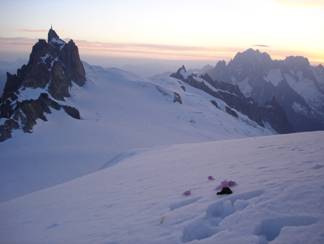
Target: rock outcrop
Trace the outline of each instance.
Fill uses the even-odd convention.
[[[245,97],[237,85],[232,84],[220,81],[214,80],[207,74],[200,75],[188,72],[183,65],[176,73],[171,74],[171,76],[184,82],[198,89],[202,90],[210,95],[223,101],[227,104],[224,111],[238,119],[238,115],[235,110],[245,115],[250,119],[254,121],[261,126],[266,127],[268,123],[273,129],[279,133],[288,133],[293,132],[293,128],[288,121],[285,113],[281,107],[276,101],[275,99],[264,105],[259,105],[251,98]],[[219,107],[216,101],[212,101],[210,102],[218,108]]]
[[[312,67],[307,58],[299,56],[291,56],[281,60],[272,60],[268,54],[257,50],[249,49],[236,55],[227,65],[225,61],[219,61],[214,68],[205,71],[214,81],[217,80],[238,86],[242,92],[246,97],[250,97],[261,106],[268,104],[274,96],[277,102],[282,108],[286,114],[289,121],[295,131],[301,131],[324,130],[324,70],[322,66]]]
[[[64,40],[60,39],[56,32],[51,28],[48,33],[48,40],[40,39],[33,47],[27,64],[18,69],[16,74],[7,73],[7,80],[0,101],[0,141],[10,138],[13,129],[21,129],[25,132],[32,132],[33,126],[35,126],[38,119],[46,121],[46,114],[51,113],[51,109],[58,110],[63,109],[67,114],[76,119],[80,119],[81,117],[77,109],[63,103],[65,99],[70,96],[70,89],[74,83],[79,86],[83,86],[86,81],[86,76],[84,68],[79,56],[78,48],[72,40],[66,43]]]

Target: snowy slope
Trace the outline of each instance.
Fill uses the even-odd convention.
[[[60,185],[40,191],[0,204],[0,243],[195,243],[319,243],[324,243],[324,132],[313,132],[287,135],[281,135],[212,142],[166,146],[144,151],[125,159],[114,166]],[[224,178],[234,180],[239,184],[233,188],[234,194],[229,196],[216,196],[214,189]],[[191,189],[192,195],[188,197],[183,196],[182,192]],[[211,174],[216,180],[211,182],[206,179]]]
[[[132,153],[135,149],[179,143],[204,141],[272,134],[272,130],[263,128],[243,116],[237,119],[215,107],[210,101],[215,99],[195,89],[188,87],[186,92],[181,89],[179,84],[175,79],[167,78],[158,81],[142,80],[127,72],[113,68],[109,69],[86,65],[86,71],[88,80],[83,87],[73,86],[71,91],[72,95],[64,104],[77,108],[80,112],[82,120],[76,120],[69,117],[62,111],[55,111],[47,116],[48,122],[38,121],[31,134],[25,134],[18,130],[14,131],[13,138],[0,144],[0,202],[11,198],[56,184],[61,183],[84,174],[95,171],[107,164]],[[34,89],[28,88],[20,95],[28,98],[37,97],[43,89]],[[174,91],[181,95],[183,104],[174,103]]]
[[[287,74],[283,74],[283,75],[288,83],[291,87],[293,89],[300,95],[304,98],[307,103],[316,111],[320,113],[323,117],[324,115],[324,94],[320,89],[319,91],[317,84],[314,82],[315,81],[304,76],[302,72],[294,72],[296,73]]]

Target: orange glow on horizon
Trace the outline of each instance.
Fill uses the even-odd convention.
[[[288,56],[302,56],[307,57],[312,64],[324,64],[324,52],[312,52],[312,49],[303,51],[291,49],[290,51],[282,48],[276,48],[259,45],[254,45],[243,47],[230,47],[220,46],[216,47],[182,46],[173,45],[153,44],[131,43],[114,43],[92,42],[81,40],[75,40],[75,41],[79,48],[80,56],[86,55],[102,57],[108,57],[131,58],[150,59],[173,60],[181,60],[206,61],[206,63],[213,64],[218,60],[224,60],[228,61],[234,57],[237,52],[241,52],[249,48],[258,49],[263,52],[267,52],[273,59],[283,59]],[[9,50],[14,50],[15,52],[30,53],[32,47],[37,40],[36,39],[18,38],[0,38],[0,52],[6,52]]]

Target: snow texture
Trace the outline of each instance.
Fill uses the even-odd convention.
[[[282,73],[280,69],[273,69],[269,71],[265,78],[266,81],[270,82],[275,86],[277,86],[283,79]]]
[[[110,167],[59,185],[11,200],[0,204],[0,243],[156,243],[244,243],[250,244],[271,243],[308,243],[317,244],[324,243],[324,132],[305,133],[259,137],[211,142],[171,145],[152,148],[127,157]],[[214,189],[223,179],[233,179],[237,184],[233,189],[233,194],[228,196],[216,196]],[[185,190],[191,190],[191,196],[182,196]],[[213,175],[215,181],[208,181],[208,175]]]
[[[220,109],[216,108],[210,101],[216,99],[196,89],[188,87],[185,92],[176,79],[165,77],[157,81],[147,80],[141,80],[129,73],[118,69],[105,69],[98,67],[86,65],[88,81],[84,87],[73,86],[70,92],[72,96],[61,103],[77,108],[80,112],[81,120],[72,119],[62,111],[52,110],[52,114],[46,115],[48,122],[38,120],[32,134],[25,134],[18,130],[14,131],[13,138],[0,144],[0,202],[67,181],[112,165],[134,153],[142,152],[146,148],[156,147],[179,143],[197,142],[273,134],[273,130],[263,128],[240,114],[239,120],[224,112],[225,105],[221,100],[217,100]],[[42,89],[27,88],[20,91],[19,99],[35,99],[43,92],[47,92],[46,88]],[[176,91],[181,97],[183,104],[174,103],[174,95]]]

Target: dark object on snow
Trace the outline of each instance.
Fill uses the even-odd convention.
[[[177,103],[182,104],[182,100],[180,94],[176,92],[174,92],[174,97],[173,101],[174,103],[179,102]]]
[[[184,194],[182,195],[186,196],[190,196],[191,195],[191,191],[189,190],[186,191],[182,193]]]
[[[225,195],[232,194],[233,193],[231,189],[228,187],[223,187],[221,191],[216,193],[218,194],[216,195],[224,195],[227,194]]]
[[[211,181],[216,179],[212,176],[208,176],[208,180],[212,180]]]

